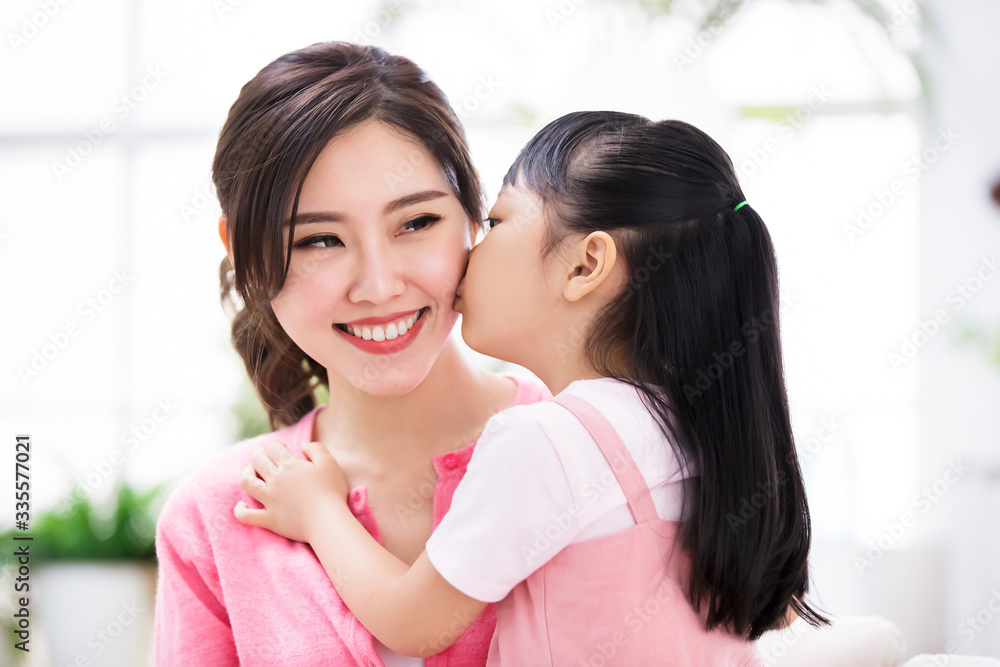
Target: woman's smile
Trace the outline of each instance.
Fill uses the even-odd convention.
[[[334,329],[346,337],[349,342],[365,352],[376,354],[385,354],[398,352],[409,346],[419,333],[425,320],[424,316],[431,308],[425,307],[411,312],[382,317],[367,318],[350,322],[334,325]]]

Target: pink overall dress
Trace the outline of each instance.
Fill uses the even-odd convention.
[[[563,396],[554,400],[574,414],[595,440],[623,490],[636,525],[617,533],[570,545],[518,585],[496,607],[497,626],[489,651],[487,667],[594,667],[620,665],[643,667],[670,665],[689,667],[759,666],[755,644],[718,629],[709,632],[684,595],[691,561],[679,546],[675,549],[676,522],[660,519],[645,480],[615,429],[593,405],[575,396]]]

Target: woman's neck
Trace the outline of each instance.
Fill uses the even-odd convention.
[[[508,406],[497,394],[498,379],[474,366],[462,353],[456,341],[449,339],[428,374],[418,386],[403,395],[391,397],[378,396],[366,393],[345,382],[330,384],[330,402],[318,414],[314,435],[336,454],[361,455],[385,461],[411,457],[421,460],[466,446],[477,439],[481,429],[490,414]]]

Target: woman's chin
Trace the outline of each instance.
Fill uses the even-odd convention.
[[[369,395],[384,398],[393,398],[405,395],[419,386],[429,373],[430,368],[420,371],[413,369],[387,369],[375,375],[353,375],[347,379],[354,388]]]

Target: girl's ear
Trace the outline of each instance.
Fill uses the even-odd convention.
[[[563,295],[569,302],[575,302],[592,293],[604,284],[611,284],[617,262],[617,249],[614,239],[606,232],[599,231],[591,233],[577,243],[572,244],[572,248],[569,252],[569,264],[570,272],[563,290]]]
[[[231,266],[235,267],[233,256],[228,236],[227,221],[225,214],[224,214],[219,218],[218,229],[218,233],[227,253]]]

